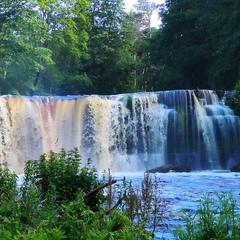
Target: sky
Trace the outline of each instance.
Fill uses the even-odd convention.
[[[155,11],[152,17],[152,27],[154,27],[158,28],[160,23],[160,20],[158,19],[158,15],[157,11]],[[137,3],[137,0],[124,0],[125,4],[125,8],[128,12],[131,9],[132,5]],[[155,3],[160,4],[165,2],[165,0],[150,0],[150,2],[154,2]]]

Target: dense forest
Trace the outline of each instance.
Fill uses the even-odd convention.
[[[240,68],[240,0],[165,0],[164,4],[155,4],[147,0],[139,0],[130,12],[125,11],[124,0],[3,0],[0,3],[0,94],[41,95],[96,94],[113,94],[126,92],[147,91],[154,91],[172,89],[186,89],[207,88],[215,90],[230,90],[234,88],[239,80]],[[161,24],[158,29],[151,27],[151,17],[154,11],[157,11],[161,20]]]

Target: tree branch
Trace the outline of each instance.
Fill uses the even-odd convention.
[[[112,180],[108,182],[102,185],[101,185],[98,187],[94,189],[93,189],[89,192],[83,196],[83,199],[86,199],[90,196],[104,188],[117,182],[117,180]]]
[[[107,215],[108,215],[122,203],[122,198],[119,198],[116,204],[110,209],[104,214]]]

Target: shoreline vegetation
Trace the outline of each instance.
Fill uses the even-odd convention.
[[[18,184],[19,177],[1,166],[0,171],[0,239],[32,239],[36,240],[59,239],[144,239],[154,239],[155,233],[167,228],[164,220],[167,204],[162,197],[162,190],[159,179],[155,175],[148,172],[144,173],[140,186],[135,186],[124,178],[118,181],[112,178],[110,170],[104,173],[100,180],[97,171],[89,158],[86,165],[82,166],[81,157],[77,149],[67,151],[63,150],[59,153],[52,152],[40,156],[40,160],[27,160],[20,186]],[[240,220],[237,212],[238,206],[231,193],[216,193],[215,198],[205,195],[194,215],[184,214],[185,221],[184,226],[179,226],[174,233],[175,239],[181,240],[190,239],[240,239]]]
[[[152,239],[158,223],[163,220],[156,213],[159,209],[159,204],[161,200],[158,188],[157,179],[152,180],[149,174],[145,175],[141,186],[137,187],[132,186],[131,182],[127,182],[125,178],[117,181],[111,177],[110,171],[105,173],[100,180],[97,171],[89,158],[86,165],[82,166],[80,154],[77,149],[68,152],[62,149],[60,153],[51,152],[48,154],[41,155],[39,161],[33,160],[26,161],[26,165],[20,186],[17,185],[18,176],[7,169],[0,168],[0,239],[7,239],[110,239]]]

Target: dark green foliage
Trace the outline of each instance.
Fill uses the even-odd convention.
[[[85,166],[81,167],[81,160],[78,149],[70,151],[63,150],[59,153],[50,152],[41,156],[39,160],[33,160],[27,161],[25,170],[24,177],[20,177],[22,182],[21,187],[17,186],[17,175],[11,173],[0,166],[0,239],[22,239],[43,240],[54,239],[52,240],[65,239],[73,240],[82,239],[152,239],[149,232],[145,231],[145,221],[141,225],[135,226],[124,212],[116,209],[111,211],[106,211],[106,204],[102,201],[107,199],[103,195],[102,190],[96,191],[96,194],[84,194],[90,192],[100,184],[96,170],[91,164],[90,159]],[[123,190],[119,189],[120,192],[126,192],[126,185]]]
[[[227,100],[227,104],[233,109],[235,114],[239,116],[240,116],[240,81],[238,81],[234,89],[234,91],[230,99]]]
[[[15,174],[9,173],[11,172],[7,169],[3,169],[1,166],[0,171],[0,197],[1,201],[11,201],[16,199],[18,195],[17,188],[17,175]]]
[[[24,182],[25,186],[36,186],[41,192],[41,201],[45,200],[49,196],[54,195],[56,196],[55,203],[59,204],[75,200],[81,190],[86,193],[100,185],[101,183],[98,179],[97,171],[91,164],[91,160],[89,159],[87,164],[83,168],[81,165],[81,158],[79,153],[77,149],[67,152],[62,149],[60,153],[54,153],[52,150],[49,154],[45,154],[41,156],[39,161],[34,160],[30,160],[26,162],[25,173],[25,180]],[[98,194],[92,197],[87,201],[90,206],[94,208],[99,204],[102,197],[99,191]]]
[[[233,88],[239,78],[239,55],[235,53],[239,52],[239,42],[235,40],[240,33],[239,24],[240,5],[238,0],[201,1],[197,0],[184,0],[182,1],[166,1],[166,6],[162,6],[160,13],[162,20],[162,25],[159,32],[155,36],[151,45],[151,49],[152,59],[154,63],[159,63],[158,80],[158,85],[159,89],[177,89],[185,88],[189,89],[204,88],[230,90]]]
[[[177,88],[178,89],[195,88],[199,87],[204,88],[211,88],[210,84],[208,80],[208,72],[212,62],[212,48],[207,27],[207,22],[203,21],[202,18],[204,12],[201,5],[201,1],[196,0],[192,1],[185,0],[183,1],[177,1],[172,3],[169,7],[169,9],[162,9],[161,14],[163,24],[160,31],[155,35],[152,44],[152,53],[154,61],[160,61],[162,68],[161,75],[161,79],[159,79],[159,87],[167,89]]]
[[[90,83],[85,81],[86,77],[83,80],[84,72],[81,72],[81,60],[87,58],[87,44],[88,37],[87,30],[89,27],[89,14],[88,10],[89,4],[89,0],[51,1],[47,0],[35,1],[23,1],[17,0],[15,1],[5,0],[0,2],[0,72],[1,94],[20,94],[24,95],[35,94],[46,94],[61,93],[59,88],[66,84],[65,82],[70,78],[70,84],[75,86],[84,87]]]
[[[136,90],[136,86],[134,86],[134,60],[132,55],[132,51],[134,42],[134,37],[132,31],[131,19],[123,10],[123,0],[112,1],[106,0],[102,1],[98,0],[93,0],[90,7],[91,19],[91,27],[89,33],[89,44],[88,42],[90,58],[86,62],[84,70],[92,81],[92,93],[103,94],[110,94],[128,92],[132,92]]]
[[[104,240],[117,239],[131,239],[135,239],[144,240],[151,239],[150,232],[144,231],[145,224],[134,226],[130,220],[128,216],[118,210],[114,210],[108,216],[104,215],[104,211],[97,214],[93,212],[85,206],[81,193],[78,197],[76,200],[65,206],[63,205],[64,213],[60,221],[60,225],[68,237],[67,239],[100,239]]]
[[[19,223],[18,222],[19,214],[20,216],[19,208],[16,203],[17,199],[18,199],[17,182],[17,175],[13,174],[11,174],[9,170],[1,168],[0,166],[0,229],[5,228],[3,227],[8,226],[12,233],[16,233],[16,228]],[[0,231],[0,238],[6,239],[10,239],[11,234]]]
[[[240,45],[238,40],[240,36],[240,2],[236,0],[217,0],[205,1],[197,0],[165,1],[165,4],[157,5],[145,0],[138,1],[131,13],[124,12],[124,0],[113,1],[107,0],[64,0],[58,1],[42,0],[38,1],[2,0],[0,6],[0,94],[43,95],[111,94],[140,91],[155,91],[171,89],[186,89],[207,88],[217,90],[232,90],[239,78],[240,68]],[[159,12],[162,23],[158,30],[151,28],[151,15],[156,8]]]
[[[13,1],[5,0],[0,3],[0,58],[0,83],[1,87],[0,92],[2,94],[29,94],[29,90],[33,89],[36,72],[42,70],[46,65],[50,65],[53,63],[51,59],[51,52],[42,46],[42,42],[50,38],[47,33],[47,26],[42,21],[38,19],[34,4],[32,4],[28,1],[23,2],[19,0]]]
[[[88,10],[90,2],[87,0],[72,0],[67,3],[62,4],[57,1],[53,4],[49,3],[51,6],[47,12],[48,17],[45,21],[49,23],[49,28],[56,25],[61,25],[62,28],[57,27],[52,29],[51,40],[46,42],[46,47],[52,51],[52,58],[55,64],[48,67],[43,71],[41,73],[38,84],[43,87],[45,92],[49,94],[67,95],[68,94],[73,95],[85,93],[91,85],[91,82],[89,78],[83,70],[83,61],[89,58],[88,52],[87,42],[89,38],[88,33],[88,29],[90,28],[89,19],[90,15]],[[58,15],[52,13],[53,5],[57,12],[58,10]],[[43,7],[42,11],[47,11]]]
[[[240,237],[240,226],[239,222],[240,218],[238,214],[236,213],[238,208],[236,204],[237,202],[233,197],[232,193],[216,193],[214,197],[207,195],[205,197],[201,202],[199,207],[195,215],[186,215],[186,226],[183,230],[180,226],[175,232],[175,236],[177,240],[187,240],[185,239],[194,240],[232,240],[238,240]]]
[[[89,231],[85,231],[91,226],[97,224],[101,225],[102,223],[99,222],[100,218],[95,214],[90,209],[86,207],[84,203],[82,194],[81,193],[77,196],[76,200],[71,202],[67,205],[62,205],[63,209],[63,213],[60,222],[61,229],[63,229],[66,233],[69,239],[87,239],[87,232]],[[99,225],[96,229],[96,225],[94,230],[95,231],[100,227]]]

